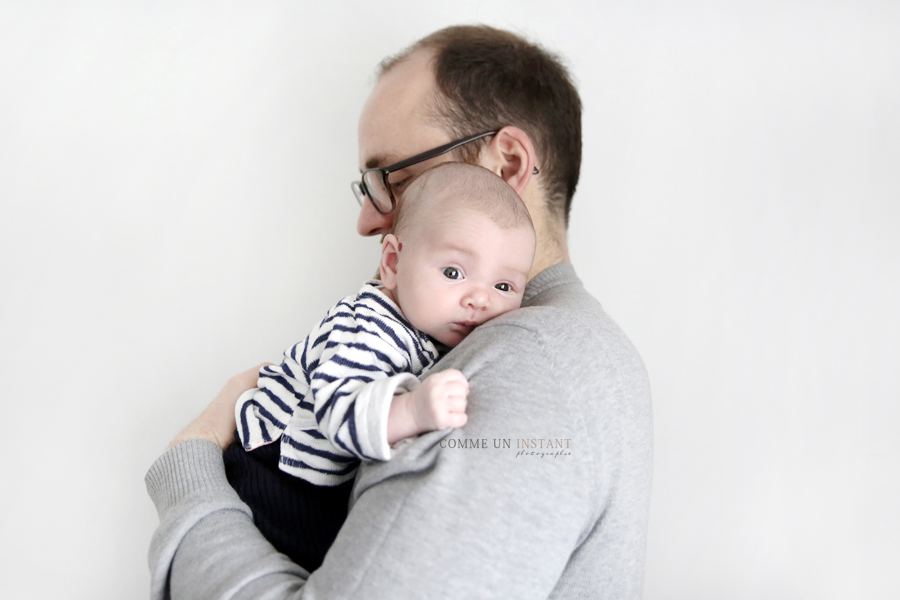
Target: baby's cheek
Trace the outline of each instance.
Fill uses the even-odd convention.
[[[508,304],[503,312],[508,312],[520,308],[522,300],[523,298],[519,297],[512,301]]]

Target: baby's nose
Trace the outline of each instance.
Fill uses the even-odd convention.
[[[464,306],[470,306],[477,309],[481,309],[487,306],[488,302],[488,292],[479,286],[471,289],[464,299]]]

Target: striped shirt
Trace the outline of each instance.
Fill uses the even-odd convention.
[[[250,450],[280,439],[280,469],[316,485],[333,486],[353,478],[359,460],[386,460],[391,457],[387,437],[387,418],[393,395],[414,389],[419,383],[418,377],[437,361],[438,353],[430,339],[407,322],[399,307],[379,290],[380,282],[374,280],[366,283],[357,295],[347,297],[330,309],[325,318],[316,325],[305,340],[286,351],[281,365],[262,367],[256,388],[243,393],[236,406],[238,432],[243,448]]]

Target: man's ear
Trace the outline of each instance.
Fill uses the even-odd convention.
[[[520,196],[530,180],[534,170],[536,161],[536,154],[534,146],[528,135],[518,127],[505,126],[494,137],[488,147],[482,151],[487,154],[482,156],[481,164],[503,178]]]
[[[386,234],[382,242],[382,253],[380,267],[380,274],[382,283],[386,289],[393,290],[397,288],[397,266],[399,259],[399,255],[402,245],[394,234]]]

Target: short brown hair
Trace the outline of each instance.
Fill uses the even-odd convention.
[[[385,59],[380,65],[379,77],[420,49],[434,51],[434,76],[439,93],[434,109],[437,121],[457,138],[510,125],[517,126],[527,133],[535,145],[540,169],[551,212],[563,218],[567,226],[573,196],[579,179],[581,156],[581,101],[566,69],[558,57],[512,33],[483,25],[479,26],[453,26],[438,31],[420,40],[397,55]],[[474,163],[485,142],[479,141],[462,147],[458,151],[461,161]]]

